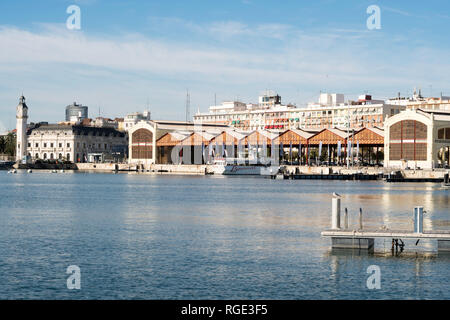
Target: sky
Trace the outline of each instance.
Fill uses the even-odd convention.
[[[360,94],[368,93],[377,99],[411,95],[415,87],[421,88],[424,96],[450,95],[450,66],[448,62],[450,21],[450,3],[446,1],[403,1],[327,0],[305,1],[233,0],[221,1],[203,0],[129,1],[107,0],[28,0],[1,0],[0,5],[0,132],[15,127],[15,108],[22,93],[26,96],[31,121],[63,122],[65,107],[75,101],[89,107],[89,116],[122,117],[128,113],[150,109],[153,119],[184,120],[186,95],[189,90],[191,116],[199,110],[205,112],[215,101],[236,100],[255,103],[262,92],[269,89],[281,94],[283,102],[304,106],[309,102],[317,100],[320,92],[344,93],[347,99],[355,99]],[[69,30],[65,23],[71,14],[65,12],[71,4],[80,7],[81,30]],[[367,29],[367,7],[377,5],[380,9],[380,29]]]

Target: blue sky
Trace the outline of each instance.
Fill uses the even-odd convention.
[[[15,107],[23,91],[30,108],[30,121],[63,121],[65,106],[75,101],[89,106],[90,116],[117,117],[146,108],[147,99],[154,119],[184,120],[186,88],[191,94],[191,114],[198,110],[205,111],[213,103],[215,93],[218,101],[236,99],[256,103],[258,94],[267,89],[276,90],[287,101],[301,106],[316,100],[320,91],[341,92],[351,99],[366,91],[376,98],[394,97],[399,91],[404,95],[411,94],[414,87],[420,87],[425,95],[450,94],[450,67],[448,62],[450,19],[450,4],[446,1],[364,1],[360,0],[284,1],[233,0],[225,1],[141,1],[91,0],[17,1],[1,0],[0,5],[0,130],[15,127]],[[81,30],[73,31],[66,29],[66,7],[76,3],[81,9]],[[381,8],[381,30],[367,30],[367,7],[374,4]]]

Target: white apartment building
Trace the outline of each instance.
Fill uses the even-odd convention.
[[[265,130],[265,129],[282,131],[289,129],[299,129],[332,128],[332,127],[343,128],[350,126],[350,128],[373,127],[382,127],[387,116],[394,115],[405,109],[405,106],[385,104],[382,100],[372,100],[371,95],[363,95],[359,97],[358,101],[352,101],[348,103],[344,103],[344,94],[333,94],[321,93],[318,103],[309,103],[307,107],[302,108],[298,108],[292,105],[282,105],[280,96],[276,95],[277,100],[281,104],[275,104],[269,108],[265,105],[261,105],[256,109],[247,107],[245,110],[239,109],[211,107],[208,113],[197,113],[194,117],[194,122],[221,124],[227,125],[244,130]],[[263,96],[259,100],[265,102]],[[276,97],[272,96],[272,100]]]
[[[147,110],[141,113],[139,112],[135,112],[127,115],[124,119],[124,121],[123,130],[127,132],[136,124],[140,121],[147,121],[151,120],[151,115],[150,111]]]

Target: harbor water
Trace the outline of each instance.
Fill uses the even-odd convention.
[[[358,210],[363,207],[364,227],[413,230],[413,206],[424,206],[424,230],[450,230],[450,190],[444,190],[436,183],[388,183],[380,181],[274,180],[259,177],[181,176],[138,174],[58,173],[39,172],[10,174],[0,170],[0,299],[450,299],[450,256],[436,254],[436,243],[432,241],[406,241],[405,251],[399,255],[392,255],[390,241],[376,240],[376,253],[372,255],[361,252],[331,252],[329,239],[321,238],[320,232],[330,227],[332,192],[342,195],[342,209],[348,207],[351,227],[357,225]],[[81,290],[68,290],[66,268],[71,265],[79,266],[81,273]],[[366,269],[372,265],[379,266],[381,273],[381,289],[368,289],[366,282],[369,276]]]

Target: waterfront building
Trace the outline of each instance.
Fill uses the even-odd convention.
[[[280,133],[268,130],[257,130],[250,132],[245,132],[230,128],[218,128],[193,131],[171,131],[156,139],[157,158],[156,163],[165,164],[193,164],[210,163],[227,158],[243,159],[259,161],[280,156],[280,161],[285,162],[307,165],[312,163],[325,162],[332,164],[346,164],[348,158],[350,164],[361,163],[373,165],[378,164],[383,159],[384,131],[380,128],[375,127],[350,130],[344,130],[336,128],[316,129],[290,129]],[[178,152],[173,153],[174,148],[178,148]]]
[[[126,155],[127,139],[125,133],[117,131],[113,128],[73,125],[51,124],[39,124],[28,131],[27,154],[33,160],[62,160],[76,163],[81,162],[102,162],[106,160],[115,160],[118,158],[123,159]],[[119,150],[122,150],[121,154]]]
[[[28,108],[25,102],[25,97],[22,96],[17,107],[17,122],[16,126],[17,136],[17,152],[16,160],[23,160],[25,156],[27,160],[61,160],[73,162],[87,162],[89,158],[95,161],[103,161],[107,159],[122,158],[126,157],[126,151],[127,139],[125,133],[117,131],[116,129],[109,127],[105,127],[85,126],[80,123],[75,124],[71,121],[58,124],[49,124],[46,122],[28,125],[27,121],[28,117]]]
[[[142,120],[138,122],[128,130],[129,140],[129,158],[128,160],[130,164],[142,164],[146,166],[157,163],[157,159],[164,159],[164,161],[172,161],[168,155],[173,147],[173,139],[177,140],[180,136],[169,136],[164,139],[164,144],[160,144],[158,150],[156,141],[165,135],[170,132],[177,132],[188,137],[194,132],[210,131],[218,134],[229,126],[218,124],[201,124],[189,122],[175,121]]]
[[[392,168],[436,168],[449,166],[450,150],[450,111],[439,110],[435,110],[415,109],[417,110],[407,110],[387,119],[385,124],[384,155],[384,166]]]
[[[321,93],[318,103],[309,103],[307,107],[299,108],[291,104],[285,105],[281,104],[281,99],[280,95],[270,96],[260,96],[260,103],[256,109],[254,105],[248,105],[245,110],[242,102],[228,102],[220,106],[211,106],[208,113],[197,113],[194,117],[194,122],[225,124],[244,131],[263,130],[272,130],[280,132],[290,129],[299,129],[348,128],[359,129],[365,127],[382,127],[387,116],[394,115],[405,109],[404,105],[385,104],[382,100],[373,100],[370,95],[361,95],[358,100],[344,103],[344,94],[333,94]]]
[[[65,117],[65,121],[68,122],[78,123],[82,121],[87,118],[88,118],[88,106],[84,106],[75,102],[72,103],[74,104],[66,106]]]
[[[18,106],[16,108],[16,161],[22,160],[27,154],[27,128],[28,112],[28,108],[25,102],[25,97],[22,95],[20,98]]]

